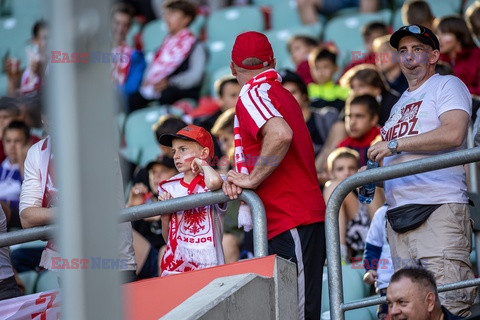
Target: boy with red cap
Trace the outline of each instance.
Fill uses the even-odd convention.
[[[254,189],[262,200],[266,210],[269,253],[278,255],[297,264],[299,314],[299,319],[319,319],[321,307],[322,275],[325,258],[325,239],[324,226],[325,204],[318,184],[314,162],[314,154],[313,145],[299,105],[291,93],[282,86],[281,77],[274,69],[276,63],[271,46],[266,36],[257,32],[246,32],[238,36],[233,47],[231,67],[232,73],[243,87],[237,100],[235,126],[235,171],[230,171],[223,185],[224,192],[232,199],[236,198],[243,188]]]
[[[226,205],[216,204],[161,216],[162,224],[162,235],[167,243],[167,247],[161,262],[162,276],[224,264],[224,256],[222,247],[223,223]],[[193,125],[188,125],[180,130],[175,134],[165,134],[160,137],[160,144],[165,146],[172,147],[174,162],[179,174],[159,184],[159,200],[163,201],[173,198],[220,189],[223,182],[222,178],[208,163],[213,155],[213,140],[210,134],[203,128]]]

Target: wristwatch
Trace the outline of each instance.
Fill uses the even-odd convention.
[[[398,153],[397,151],[398,143],[397,139],[395,139],[388,142],[388,148],[392,154],[393,155],[399,154]]]

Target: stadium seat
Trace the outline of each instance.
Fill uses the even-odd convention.
[[[7,95],[8,79],[7,75],[3,73],[1,73],[0,76],[0,96],[4,96]]]
[[[38,273],[39,272],[31,270],[33,271],[29,271],[18,273],[18,276],[23,283],[23,284],[25,288],[25,295],[35,293],[35,288],[38,277]]]
[[[134,46],[134,37],[137,35],[141,28],[141,26],[138,22],[134,21],[133,22],[127,34],[127,44],[131,46]]]
[[[440,1],[436,0],[424,0],[429,3],[433,13],[436,17],[440,17],[445,15],[456,14],[460,12],[461,8],[462,0],[444,0]],[[397,9],[400,10],[405,1],[403,0],[396,0],[395,3]]]
[[[8,53],[8,56],[12,57],[13,56],[20,60],[20,69],[25,68],[27,63],[26,51],[25,49],[29,39],[31,38],[31,31],[33,24],[32,20],[18,19],[13,17],[1,21],[0,26],[0,47],[1,59]]]
[[[352,264],[342,266],[343,292],[345,302],[350,302],[368,297],[369,292],[369,288],[363,281],[363,269],[355,270],[357,269],[352,268]],[[322,290],[322,319],[329,319],[329,308],[330,310],[329,301],[328,276],[327,267],[324,267]],[[364,320],[373,320],[377,318],[372,317],[370,311],[365,308],[360,309],[356,309],[345,313],[345,320],[356,320],[360,319]]]
[[[351,61],[352,55],[352,51],[358,51],[365,52],[361,31],[362,28],[365,24],[376,21],[380,21],[389,24],[391,17],[391,11],[387,9],[378,12],[334,17],[326,24],[324,37],[326,41],[333,41],[339,49],[339,55],[337,63],[341,68]]]
[[[275,3],[271,8],[271,27],[274,29],[286,28],[295,27],[303,25],[298,12],[296,0],[284,0],[282,1],[276,1]]]
[[[144,50],[146,52],[153,52],[159,47],[166,36],[167,36],[168,32],[166,25],[163,20],[158,19],[158,20],[151,21],[145,25],[144,29],[142,33]]]
[[[39,19],[47,19],[49,11],[49,3],[44,0],[34,0],[36,1],[28,0],[12,0],[12,9],[13,17],[20,19],[24,19],[30,21],[33,27],[33,22]]]
[[[287,47],[288,40],[292,37],[296,35],[305,35],[310,36],[314,38],[319,39],[320,35],[322,31],[322,25],[319,23],[315,24],[307,25],[300,25],[295,27],[280,29],[275,29],[265,32],[269,40],[272,45],[277,62],[277,68],[286,68],[295,69],[295,66],[290,57]]]
[[[214,41],[207,41],[206,45],[208,53],[207,72],[208,74],[214,71],[219,69],[229,67],[231,60],[231,52],[235,38],[232,38],[227,41],[218,40]]]
[[[394,32],[396,30],[397,30],[404,25],[402,19],[402,14],[400,9],[398,10],[396,10],[393,15],[393,20],[392,22]]]
[[[207,89],[211,91],[211,96],[217,97],[215,90],[215,82],[219,79],[225,76],[230,75],[231,75],[231,70],[229,66],[225,67],[223,67],[216,70],[210,73],[210,78],[208,79],[209,83],[209,88]]]
[[[460,0],[444,0],[440,1],[436,0],[426,0],[424,1],[428,2],[431,8],[432,12],[435,17],[440,17],[448,15],[457,14],[459,14],[461,10],[461,5],[462,1]]]
[[[53,271],[44,270],[39,273],[36,283],[34,291],[37,292],[42,292],[56,289],[60,288],[59,283],[58,273],[54,271]]]
[[[167,114],[167,108],[164,106],[153,106],[138,110],[137,110],[128,115],[125,124],[124,134],[125,134],[126,147],[121,149],[120,152],[125,158],[134,163],[140,165],[144,165],[156,156],[151,150],[156,147],[158,151],[157,156],[160,152],[152,129],[152,125],[157,122],[160,116]]]
[[[265,28],[264,18],[259,6],[251,5],[245,6],[234,6],[217,10],[211,13],[206,23],[206,28],[207,38],[209,42],[221,41],[226,42],[232,42],[237,35],[245,31],[250,31],[250,30],[262,32]]]

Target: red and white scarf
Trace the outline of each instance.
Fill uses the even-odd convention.
[[[128,44],[124,42],[119,45],[115,48],[112,49],[113,57],[114,57],[112,65],[112,76],[114,83],[120,86],[124,84],[126,80],[130,66],[130,59],[133,49]]]
[[[22,75],[20,89],[21,94],[26,95],[30,93],[36,92],[40,90],[41,84],[41,80],[39,76],[30,69],[30,67],[27,67],[23,73]]]
[[[159,82],[167,77],[171,74],[185,61],[192,49],[196,41],[196,39],[192,32],[187,28],[186,28],[173,35],[168,35],[163,42],[161,46],[157,51],[152,61],[145,74],[144,81],[140,90],[141,94],[148,99],[156,99],[160,98],[161,92],[155,92],[153,88],[154,84]]]
[[[55,187],[56,183],[53,162],[53,155],[51,151],[51,144],[50,137],[48,137],[44,140],[40,151],[39,164],[39,168],[43,193],[42,200],[42,207],[47,208],[56,207],[58,199],[58,189]],[[40,264],[41,267],[48,269],[52,269],[52,257],[59,257],[59,252],[52,240],[49,240],[46,247],[42,253]]]
[[[235,114],[234,121],[234,150],[235,168],[236,172],[245,174],[249,175],[249,171],[246,165],[246,161],[243,149],[242,140],[240,133],[240,128],[238,119]],[[243,227],[245,232],[252,230],[253,226],[252,215],[249,206],[242,202],[239,209],[238,220],[238,226],[239,228]]]
[[[167,246],[161,262],[162,276],[204,268],[218,265],[224,262],[218,260],[215,244],[215,229],[214,215],[212,206],[202,207],[178,212],[171,215]],[[167,181],[161,183],[159,187],[159,193],[168,192],[175,198],[178,188],[185,188],[181,185],[183,178],[183,174],[180,174]],[[188,188],[187,195],[205,192],[209,190],[206,188],[203,175],[198,175],[193,179]]]

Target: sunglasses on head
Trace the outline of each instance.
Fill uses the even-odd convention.
[[[413,25],[408,25],[410,26],[405,26],[400,28],[400,30],[406,30],[410,32],[411,33],[421,35],[428,38],[431,41],[433,49],[438,49],[430,35],[429,33],[428,35],[426,28],[425,28],[421,26]]]

